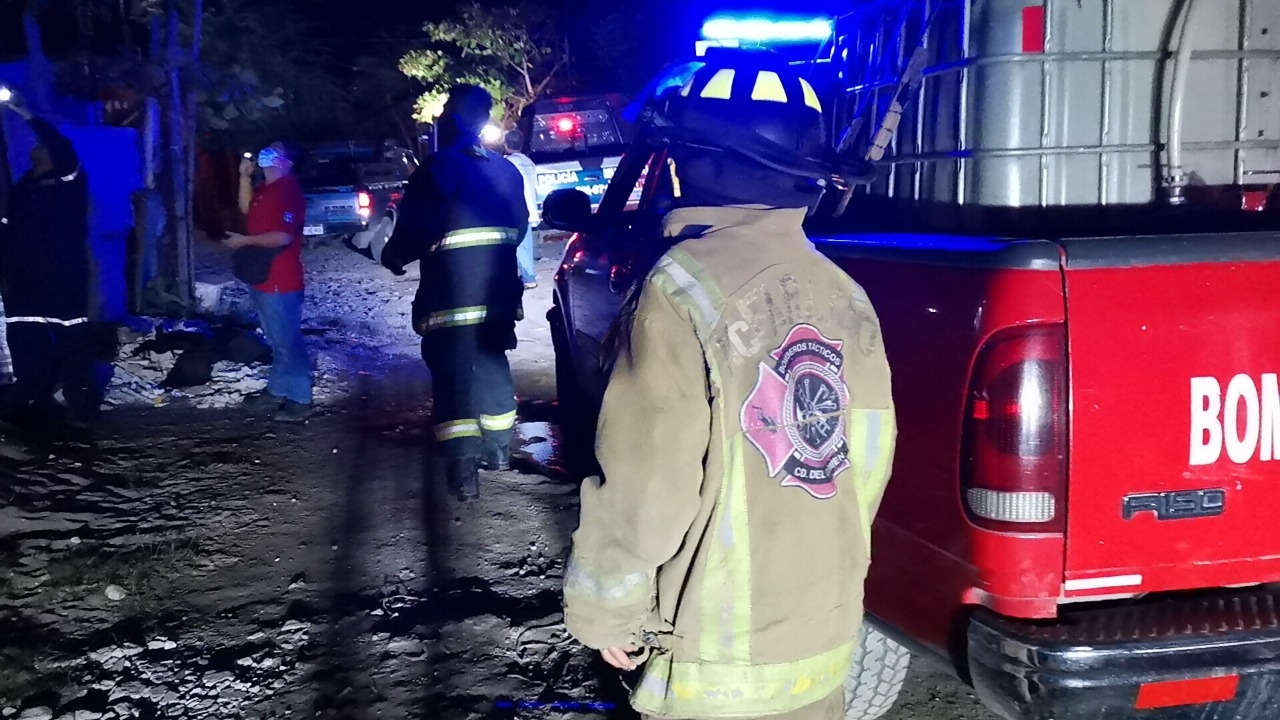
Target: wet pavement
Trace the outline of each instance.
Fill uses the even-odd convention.
[[[378,346],[339,347],[333,356],[348,358],[338,380],[345,391],[304,426],[277,426],[237,409],[129,408],[114,410],[92,438],[55,440],[0,433],[0,720],[155,718],[632,718],[617,674],[567,637],[562,624],[560,587],[569,537],[577,521],[577,485],[562,472],[549,337],[541,318],[550,300],[546,282],[531,298],[514,363],[520,397],[518,452],[511,472],[484,474],[480,501],[464,507],[430,480],[429,386],[410,334]],[[917,671],[893,720],[991,720],[962,687],[933,670]]]

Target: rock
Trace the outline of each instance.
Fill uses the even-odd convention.
[[[74,714],[72,720],[101,720],[104,714],[87,710],[77,710]]]
[[[24,711],[18,716],[18,720],[52,720],[54,716],[53,711],[46,707],[30,708]]]
[[[392,641],[388,646],[388,652],[392,655],[420,655],[426,652],[425,644],[420,640],[416,638],[408,637],[410,638],[400,638]]]
[[[114,602],[118,602],[124,600],[127,596],[127,592],[122,588],[116,585],[108,585],[105,590],[105,594],[108,599]]]
[[[203,681],[205,685],[216,686],[222,686],[228,684],[234,680],[234,676],[231,672],[221,671],[204,674]]]

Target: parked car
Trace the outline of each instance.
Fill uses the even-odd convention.
[[[396,222],[396,207],[409,177],[417,167],[416,157],[409,151],[391,144],[348,143],[317,146],[309,149],[298,172],[307,202],[305,236],[342,239],[361,249],[376,247],[377,252],[390,236]]]
[[[1208,51],[1190,55],[1188,98],[1221,97],[1230,102],[1196,103],[1194,154],[1184,160],[1202,182],[1223,187],[1218,204],[1198,207],[1193,183],[1181,204],[1166,208],[1150,146],[1133,144],[1159,122],[1103,120],[1108,101],[1146,107],[1125,94],[1152,87],[1163,35],[1194,2],[1059,3],[1030,9],[1020,0],[872,3],[840,22],[835,56],[861,62],[893,47],[898,69],[907,67],[913,43],[928,27],[926,78],[884,163],[890,171],[840,219],[816,218],[808,225],[814,245],[864,286],[880,316],[901,430],[893,475],[876,523],[866,595],[868,623],[848,686],[850,720],[873,720],[888,711],[903,684],[912,651],[942,659],[995,713],[1012,720],[1262,720],[1275,717],[1280,675],[1280,405],[1280,302],[1280,231],[1259,207],[1268,199],[1239,181],[1275,174],[1280,96],[1246,90],[1247,66],[1259,58],[1280,65],[1280,42],[1259,28],[1280,26],[1280,7],[1247,2],[1229,12],[1197,13],[1187,40]],[[551,194],[543,207],[546,224],[573,234],[556,277],[551,312],[559,396],[568,437],[588,453],[616,318],[626,293],[668,248],[659,228],[675,194],[664,149],[641,141],[628,148],[596,212],[570,189]],[[894,77],[848,75],[849,94],[825,101],[840,112],[877,107],[873,89],[897,87]]]
[[[573,188],[581,190],[591,198],[593,206],[598,205],[614,172],[627,141],[625,124],[620,120],[617,106],[623,102],[621,96],[586,96],[562,98],[544,98],[533,103],[523,112],[519,125],[526,139],[525,152],[537,167],[537,200],[540,206],[550,192],[558,189]]]

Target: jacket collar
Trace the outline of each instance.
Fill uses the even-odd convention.
[[[679,208],[668,213],[663,222],[664,236],[684,238],[699,237],[724,229],[749,227],[762,233],[773,234],[802,233],[802,226],[807,214],[806,209],[782,209],[753,205],[751,206],[697,207]]]

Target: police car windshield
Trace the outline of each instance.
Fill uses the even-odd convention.
[[[585,157],[619,154],[623,148],[623,140],[616,121],[607,105],[589,107],[563,106],[555,111],[539,112],[532,116],[529,140],[529,157],[537,163],[557,162]]]

